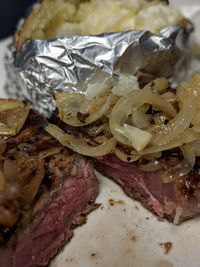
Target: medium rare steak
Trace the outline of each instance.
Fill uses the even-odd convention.
[[[20,267],[24,266],[29,267],[43,266],[47,265],[50,259],[56,255],[56,254],[72,236],[74,227],[83,224],[86,220],[86,215],[96,207],[94,202],[98,192],[98,184],[93,169],[91,161],[64,148],[44,130],[45,122],[43,118],[32,111],[24,127],[16,137],[10,138],[7,142],[7,149],[3,155],[5,161],[13,162],[22,156],[26,161],[22,167],[24,176],[24,172],[28,173],[30,177],[37,175],[37,170],[34,164],[26,166],[33,166],[30,168],[25,168],[27,162],[37,160],[37,165],[41,165],[44,170],[44,176],[33,202],[29,205],[24,207],[17,216],[17,221],[13,227],[6,227],[0,224],[0,266],[5,267]],[[27,191],[23,189],[21,196],[9,200],[17,205],[22,205],[24,194],[27,198]],[[4,203],[1,199],[2,192],[0,190],[0,209],[7,208],[4,196]]]
[[[178,224],[186,220],[194,217],[200,214],[200,177],[198,163],[197,161],[195,168],[187,175],[169,183],[163,183],[160,171],[154,172],[147,172],[140,170],[136,164],[132,163],[125,163],[118,159],[115,155],[111,154],[100,159],[96,160],[96,167],[100,172],[109,177],[121,185],[127,195],[141,202],[143,206],[153,212],[161,219],[165,218],[174,223],[174,224]]]

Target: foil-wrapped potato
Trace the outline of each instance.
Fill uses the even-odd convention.
[[[14,42],[8,49],[5,62],[8,76],[6,89],[8,96],[31,102],[36,109],[46,116],[50,115],[55,108],[55,103],[53,96],[56,91],[77,93],[95,96],[97,88],[120,81],[120,75],[123,74],[138,78],[141,73],[149,74],[158,77],[162,76],[169,77],[175,76],[185,64],[188,57],[188,41],[192,28],[190,23],[173,7],[169,5],[167,1],[125,0],[44,0],[33,6],[28,16],[21,22],[15,35]]]

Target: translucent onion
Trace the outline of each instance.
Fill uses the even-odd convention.
[[[147,115],[140,109],[141,110],[134,110],[132,113],[132,121],[134,126],[139,128],[143,129],[150,126],[151,124]]]
[[[174,167],[170,167],[165,170],[164,174],[162,174],[162,178],[163,182],[168,183],[173,181],[176,179],[186,175],[193,169],[195,162],[195,154],[190,146],[191,145],[182,145],[184,146],[180,147],[184,157],[184,159],[175,166]]]
[[[117,157],[121,160],[125,162],[134,162],[141,158],[141,156],[139,155],[133,155],[129,154],[131,155],[125,153],[119,149],[117,149],[114,151]]]
[[[192,129],[188,128],[190,129],[186,129],[186,130],[178,139],[174,140],[171,142],[165,145],[149,146],[151,147],[146,148],[139,153],[142,155],[143,155],[155,153],[168,150],[174,148],[179,147],[185,144],[192,142],[196,140],[200,140],[200,134],[199,134],[195,132]]]
[[[191,122],[195,115],[196,110],[197,108],[193,99],[192,99],[188,97],[184,98],[182,107],[178,114],[171,120],[170,120],[168,124],[163,126],[156,135],[152,138],[151,145],[156,145],[154,144],[160,145],[164,145],[172,141],[177,139],[189,126]]]
[[[162,165],[158,159],[152,159],[151,161],[146,164],[140,164],[139,167],[141,170],[146,171],[157,171],[161,169]]]
[[[166,78],[162,77],[161,77],[159,78],[158,78],[149,83],[145,86],[145,89],[150,89],[154,92],[161,94],[164,91],[169,87],[169,82]]]
[[[176,115],[176,111],[173,106],[166,101],[160,96],[155,94],[149,90],[148,89],[144,89],[139,91],[134,91],[126,95],[118,100],[111,113],[109,123],[111,131],[116,140],[124,144],[132,146],[129,140],[121,135],[116,129],[117,129],[122,125],[123,125],[127,118],[132,112],[133,111],[138,109],[143,105],[147,103],[152,105],[153,106],[157,109],[162,111],[167,117],[172,118]]]
[[[163,164],[165,158],[154,156],[163,154],[160,152],[179,147],[182,152],[184,159],[176,165],[164,170],[163,178],[165,182],[169,182],[190,172],[195,164],[195,157],[200,157],[200,75],[194,75],[191,82],[185,82],[179,85],[174,92],[168,90],[169,86],[169,81],[165,78],[160,78],[153,81],[148,84],[141,90],[134,90],[126,94],[119,98],[114,96],[108,90],[107,95],[102,96],[89,102],[83,95],[75,94],[56,93],[56,103],[58,107],[61,119],[68,124],[75,126],[82,126],[87,125],[101,118],[102,125],[98,126],[96,133],[91,135],[98,137],[99,133],[104,131],[103,124],[108,122],[109,126],[107,132],[110,139],[105,136],[105,141],[95,147],[88,145],[86,141],[65,133],[55,125],[49,125],[46,130],[60,141],[64,145],[81,154],[96,157],[105,155],[114,152],[122,161],[129,162],[133,162],[146,157],[150,162],[139,167],[146,171],[154,171],[165,168],[169,164]],[[142,135],[134,133],[133,129],[143,131],[151,135],[151,139],[147,144],[136,151],[133,148],[139,141]],[[130,155],[116,147],[117,142],[118,143],[128,146],[129,150],[137,152]],[[130,130],[128,135],[125,131],[126,126]],[[153,109],[149,112],[149,108]]]
[[[196,140],[190,143],[189,144],[190,147],[197,157],[200,157],[200,140]]]
[[[78,153],[86,156],[97,157],[103,156],[113,152],[116,144],[116,140],[113,138],[108,139],[107,141],[100,145],[95,146],[91,146],[87,144],[87,142],[79,138],[75,138],[75,137],[62,131],[60,128],[55,125],[51,124],[50,124],[45,128],[47,132],[55,138],[63,145],[69,148]]]
[[[171,103],[175,103],[176,101],[176,95],[174,93],[170,92],[165,92],[167,93],[162,94],[162,98],[164,98],[167,102]]]
[[[59,115],[62,121],[63,121],[69,125],[77,127],[80,126],[84,126],[89,124],[97,120],[103,116],[109,109],[113,99],[113,95],[111,94],[107,96],[107,95],[94,100],[90,100],[90,101],[85,98],[85,96],[77,93],[55,93],[55,97],[56,105],[57,106],[59,111]],[[82,114],[83,118],[85,115],[85,117],[84,121],[81,121],[78,115],[78,114]]]

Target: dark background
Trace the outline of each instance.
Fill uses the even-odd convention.
[[[0,39],[1,39],[13,34],[15,32],[17,24],[20,18],[24,16],[25,15],[28,8],[35,2],[37,2],[34,0],[0,0]]]

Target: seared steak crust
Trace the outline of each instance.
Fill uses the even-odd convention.
[[[47,265],[49,261],[73,235],[73,228],[77,225],[83,224],[86,220],[86,215],[96,207],[94,202],[98,192],[98,184],[93,171],[93,166],[91,161],[64,148],[44,130],[46,122],[42,117],[31,111],[30,116],[21,132],[14,138],[7,140],[7,149],[3,157],[11,157],[17,153],[23,152],[31,156],[45,161],[45,176],[33,204],[26,210],[23,211],[17,224],[11,229],[0,228],[1,234],[3,238],[2,246],[0,248],[0,266],[9,267],[19,267],[23,266],[30,267],[43,266]]]

